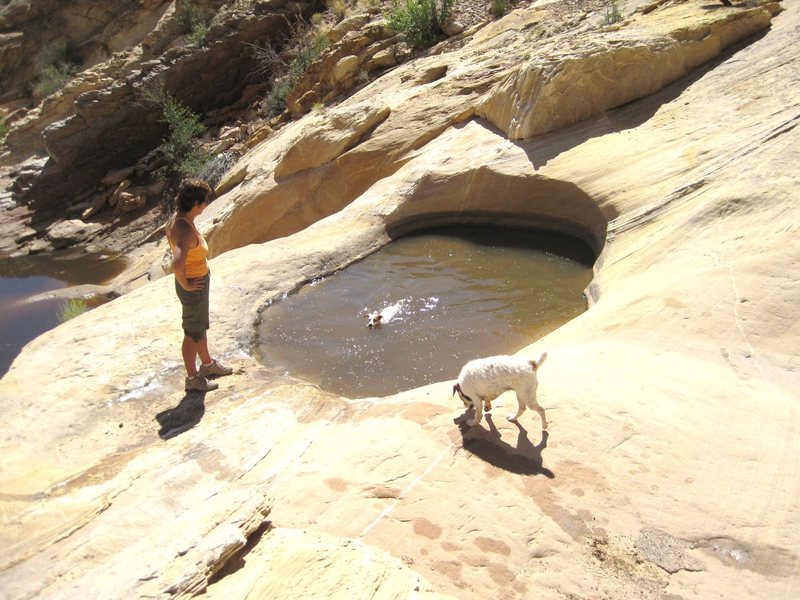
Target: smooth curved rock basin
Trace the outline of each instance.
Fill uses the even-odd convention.
[[[591,281],[594,256],[587,246],[567,236],[535,231],[474,225],[435,229],[404,237],[338,273],[304,287],[264,311],[256,354],[268,366],[316,384],[330,392],[350,397],[381,396],[454,377],[465,361],[488,354],[513,353],[586,310],[587,304],[583,291]],[[380,328],[367,328],[366,313],[381,309],[384,319]]]

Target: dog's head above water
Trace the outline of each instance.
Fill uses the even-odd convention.
[[[383,318],[382,314],[379,312],[372,312],[366,315],[367,323],[368,328],[372,329],[376,327],[379,327]]]

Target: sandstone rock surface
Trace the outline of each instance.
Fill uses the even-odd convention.
[[[206,397],[183,394],[178,351],[181,336],[171,277],[155,281],[63,325],[28,344],[0,384],[4,423],[0,437],[0,592],[7,597],[209,597],[288,596],[299,585],[305,597],[612,598],[792,598],[800,594],[800,440],[798,418],[800,307],[797,165],[800,161],[800,12],[791,4],[763,34],[649,96],[613,109],[542,135],[516,140],[511,124],[534,122],[518,94],[531,74],[510,49],[535,16],[527,10],[509,14],[506,43],[481,30],[471,44],[419,60],[347,102],[389,107],[391,113],[355,147],[277,181],[274,171],[312,116],[286,128],[241,159],[203,225],[212,245],[212,347],[237,369]],[[349,399],[332,395],[260,364],[251,357],[259,311],[303,283],[333,273],[423,223],[462,220],[540,224],[581,235],[599,252],[588,312],[520,351],[549,350],[538,388],[551,425],[545,433],[526,414],[516,426],[497,416],[469,430],[453,422],[462,412],[451,396],[452,379],[384,398]],[[630,36],[686,30],[695,41],[720,30],[719,9],[701,1],[664,3],[632,20]],[[651,46],[684,58],[685,40]],[[509,99],[502,110],[489,111],[490,89]],[[495,403],[503,414],[514,398],[506,394]],[[757,9],[728,9],[760,19]]]

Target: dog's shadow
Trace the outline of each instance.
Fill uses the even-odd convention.
[[[503,440],[499,431],[494,424],[491,414],[485,414],[484,417],[489,427],[488,431],[481,426],[468,427],[465,422],[472,416],[461,418],[455,420],[461,431],[463,448],[480,459],[498,468],[520,475],[543,475],[551,479],[555,477],[554,473],[543,466],[542,451],[547,445],[548,434],[547,430],[542,430],[542,441],[535,447],[528,438],[528,432],[517,422],[513,422],[519,430],[515,448]]]
[[[157,414],[155,418],[161,427],[158,433],[161,438],[165,440],[173,438],[190,429],[200,422],[205,412],[204,400],[206,392],[196,391],[192,391],[186,393],[177,406],[165,410]]]

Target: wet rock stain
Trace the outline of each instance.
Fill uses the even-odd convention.
[[[442,533],[442,528],[439,526],[424,518],[418,518],[413,520],[413,529],[415,534],[432,539],[436,539],[440,537]]]

